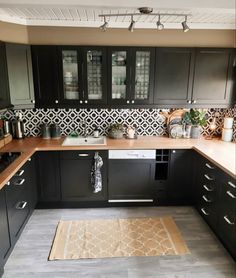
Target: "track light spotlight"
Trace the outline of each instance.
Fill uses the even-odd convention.
[[[164,25],[161,23],[160,19],[160,15],[159,15],[157,23],[156,23],[158,31],[159,30],[163,30],[164,29]]]
[[[182,23],[183,32],[188,32],[190,29],[188,25],[187,24],[187,16],[185,16],[185,19]]]
[[[133,16],[131,16],[131,22],[128,28],[129,31],[132,32],[134,31],[135,23],[134,19],[133,21]]]
[[[106,21],[106,17],[104,17],[104,23],[99,27],[101,30],[105,32],[106,31],[108,26],[108,22]]]

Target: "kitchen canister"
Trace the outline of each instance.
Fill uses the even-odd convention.
[[[54,139],[60,139],[61,137],[61,132],[60,128],[57,124],[53,124],[50,126],[51,134],[51,138]]]
[[[41,127],[42,138],[45,139],[51,139],[50,126],[46,124],[43,124]]]
[[[231,128],[223,128],[222,131],[222,140],[226,142],[230,142],[232,139],[233,133],[233,129]]]
[[[231,117],[225,117],[224,120],[224,129],[232,129],[233,127],[233,120],[235,120]]]

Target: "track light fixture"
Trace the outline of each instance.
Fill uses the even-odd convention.
[[[158,30],[163,30],[164,26],[161,22],[160,18],[165,16],[172,17],[176,20],[176,17],[185,17],[185,20],[181,23],[182,25],[183,31],[186,32],[190,30],[189,26],[187,24],[187,16],[191,16],[190,14],[186,14],[168,13],[152,13],[153,9],[149,7],[140,7],[142,8],[138,8],[139,13],[128,13],[120,14],[122,13],[114,14],[102,14],[98,16],[104,18],[104,22],[100,27],[101,31],[106,31],[108,27],[108,23],[105,18],[117,17],[115,18],[121,17],[125,17],[130,16],[131,18],[131,22],[128,28],[129,31],[132,32],[134,31],[134,28],[137,21],[133,20],[136,15],[138,19],[142,16],[154,16],[154,17],[158,16],[158,20],[156,24]]]
[[[128,28],[129,31],[132,32],[134,31],[135,23],[134,19],[133,21],[133,16],[131,16],[131,22]]]
[[[159,30],[163,30],[164,29],[164,25],[161,23],[160,18],[160,14],[158,17],[158,20],[156,24],[157,24],[157,29]]]
[[[180,24],[182,24],[183,32],[188,32],[190,29],[188,25],[187,24],[187,16],[185,16],[185,20]]]
[[[106,18],[104,15],[104,22],[99,28],[104,32],[107,30],[108,26],[108,21],[107,23]]]

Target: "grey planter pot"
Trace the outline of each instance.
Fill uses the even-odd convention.
[[[119,139],[123,138],[123,132],[121,131],[112,131],[114,132],[110,131],[108,135],[110,136],[108,137],[115,139]]]
[[[191,138],[196,139],[200,138],[200,137],[202,130],[201,126],[192,126],[191,129],[191,133],[190,134]]]

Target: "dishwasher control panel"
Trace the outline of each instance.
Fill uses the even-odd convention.
[[[156,150],[109,150],[108,155],[110,160],[111,159],[156,159]]]

